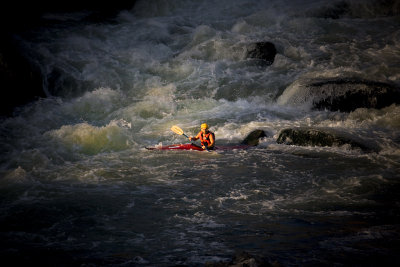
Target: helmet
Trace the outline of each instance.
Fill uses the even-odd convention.
[[[209,128],[207,124],[206,123],[202,123],[204,124],[201,124],[201,129],[208,129]]]

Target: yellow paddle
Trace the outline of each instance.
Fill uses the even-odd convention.
[[[175,133],[179,135],[183,135],[188,138],[189,138],[184,132],[181,128],[175,125],[171,127],[171,130]],[[210,150],[206,147],[208,146],[205,146],[205,150],[209,151]]]
[[[185,137],[189,138],[184,132],[181,128],[175,125],[171,127],[171,130],[175,133],[180,135],[184,135]]]

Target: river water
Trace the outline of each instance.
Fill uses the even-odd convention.
[[[350,113],[312,110],[306,105],[281,101],[280,95],[303,79],[349,77],[400,84],[400,26],[398,1],[389,8],[382,1],[341,1],[338,5],[329,1],[250,1],[165,1],[138,1],[132,10],[122,11],[114,21],[102,23],[82,23],[85,13],[47,14],[44,19],[52,22],[18,37],[46,78],[44,86],[49,97],[19,108],[15,116],[0,120],[0,195],[1,255],[6,259],[22,263],[33,262],[52,265],[137,266],[201,266],[208,262],[228,262],[240,251],[286,266],[363,266],[400,264],[400,238],[400,106],[394,104],[381,110],[360,108]],[[262,129],[267,133],[258,146],[245,150],[230,150],[210,153],[194,151],[149,151],[144,147],[162,144],[186,143],[187,139],[172,132],[169,127],[177,125],[190,135],[195,135],[204,121],[216,135],[217,144],[237,144],[253,130]],[[275,143],[280,130],[300,126],[327,128],[349,135],[374,148],[367,152],[346,146],[334,147],[291,146]],[[246,58],[246,46],[257,41],[274,42],[278,52],[272,66],[261,66]]]

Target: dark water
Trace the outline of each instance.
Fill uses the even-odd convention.
[[[45,85],[49,97],[20,108],[16,116],[2,120],[0,124],[0,218],[1,256],[15,263],[37,263],[54,266],[84,265],[105,266],[201,266],[208,262],[229,262],[238,252],[245,251],[268,262],[277,262],[283,266],[393,266],[399,263],[400,232],[399,213],[400,145],[400,107],[394,104],[381,110],[360,108],[350,113],[311,110],[307,102],[293,101],[292,93],[303,92],[301,84],[311,78],[352,77],[399,84],[400,40],[398,11],[388,11],[388,7],[399,7],[394,3],[350,1],[337,5],[327,1],[244,1],[138,1],[133,10],[120,12],[115,23],[79,23],[84,13],[48,14],[43,18],[58,22],[24,34],[20,38],[47,78]],[[269,135],[255,148],[210,153],[191,151],[147,151],[146,146],[186,142],[185,138],[170,131],[171,125],[179,125],[187,134],[195,135],[204,120],[210,125],[218,144],[237,144],[253,129],[262,129]],[[276,143],[278,132],[285,128],[300,126],[327,128],[348,135],[373,148],[367,152],[347,146],[334,147],[290,146]],[[260,41],[271,41],[279,50],[272,65],[261,67],[246,59],[246,45]]]

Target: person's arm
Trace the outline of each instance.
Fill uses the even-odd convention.
[[[214,135],[215,134],[211,134],[210,137],[210,143],[209,147],[213,147],[215,142]]]
[[[195,141],[199,139],[200,137],[201,132],[199,132],[196,137],[194,137],[190,136],[189,139],[189,140],[193,141],[191,140]]]

